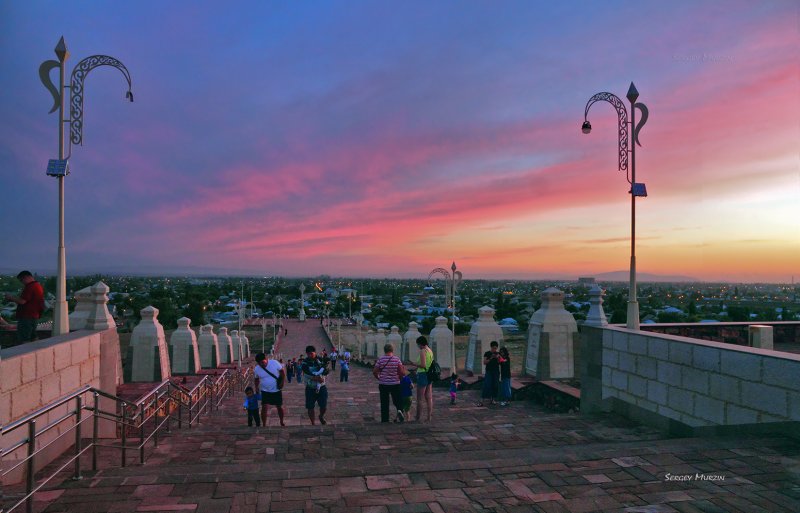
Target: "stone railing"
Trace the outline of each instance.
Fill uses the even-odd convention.
[[[680,434],[713,434],[746,428],[758,431],[764,430],[797,431],[800,415],[800,355],[663,334],[629,330],[617,327],[585,327],[581,328],[581,408],[582,412],[615,411],[632,418]]]

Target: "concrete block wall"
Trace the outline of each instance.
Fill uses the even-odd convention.
[[[792,422],[800,422],[800,355],[661,334],[636,331],[613,327],[599,328],[582,327],[581,351],[585,358],[581,365],[582,411],[614,410],[647,422],[679,431],[696,430],[699,434],[706,428]]]
[[[80,331],[17,346],[2,350],[0,364],[0,424],[6,425],[25,416],[86,385],[90,385],[115,393],[120,377],[119,341],[116,329],[101,331]],[[41,467],[70,446],[75,439],[67,435],[50,447],[37,461]],[[38,419],[37,426],[41,428],[75,408],[76,403],[72,402]],[[27,430],[23,427],[0,438],[0,446],[7,447],[27,437]],[[43,446],[71,427],[72,423],[67,422],[43,435],[39,440],[39,446]],[[13,454],[6,457],[3,466],[16,459],[19,455]],[[84,424],[87,436],[91,436],[91,424]],[[24,457],[25,448],[16,451]],[[114,405],[101,405],[106,408]]]

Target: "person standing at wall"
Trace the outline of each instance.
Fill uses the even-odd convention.
[[[507,406],[512,397],[511,376],[511,368],[510,355],[507,347],[503,346],[499,351],[500,357],[499,361],[500,375],[500,406]]]
[[[494,405],[498,394],[500,379],[500,355],[498,352],[498,342],[492,341],[490,344],[490,351],[485,352],[483,361],[485,369],[484,379],[482,389],[481,402],[477,403],[477,406],[482,406],[487,403]]]
[[[42,287],[29,271],[25,270],[17,274],[17,278],[24,286],[22,293],[18,297],[11,294],[5,294],[6,301],[12,301],[17,304],[16,312],[17,326],[17,338],[18,342],[24,342],[36,340],[36,330],[39,318],[44,310],[44,291]]]

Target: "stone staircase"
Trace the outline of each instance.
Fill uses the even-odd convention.
[[[84,473],[84,479],[53,482],[47,491],[36,495],[33,512],[245,512],[284,511],[333,513],[494,512],[749,512],[800,511],[799,442],[781,437],[738,437],[710,439],[670,439],[655,431],[617,417],[551,413],[530,401],[516,401],[507,407],[475,407],[479,391],[460,392],[457,404],[450,406],[447,390],[435,389],[434,421],[427,423],[380,424],[377,384],[368,369],[352,366],[349,383],[338,383],[338,371],[329,375],[328,425],[311,426],[303,406],[304,385],[294,382],[285,384],[286,427],[280,428],[273,408],[267,427],[247,427],[241,393],[230,398],[199,425],[160,437],[158,448],[149,447],[147,463],[118,467],[118,451],[103,449],[99,471]],[[669,481],[664,474],[691,475],[697,473],[725,475],[725,481]]]

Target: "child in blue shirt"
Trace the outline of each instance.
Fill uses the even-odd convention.
[[[405,418],[410,418],[408,417],[412,404],[413,386],[412,381],[410,375],[406,374],[400,381],[401,395],[401,400],[402,410],[404,414]]]
[[[256,427],[260,427],[259,398],[254,392],[252,387],[248,386],[245,390],[246,396],[243,407],[247,410],[248,418],[248,426],[252,426],[254,419]]]
[[[451,376],[449,392],[451,401],[450,405],[456,404],[456,398],[458,387],[461,383],[459,378],[457,374],[453,373]]]

